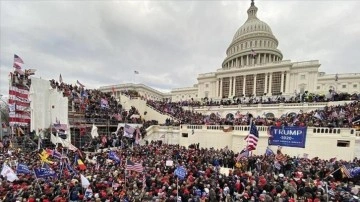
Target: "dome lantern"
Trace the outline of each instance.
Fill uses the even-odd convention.
[[[255,5],[254,0],[252,0],[251,3],[251,5],[247,12],[248,14],[248,20],[251,18],[256,18],[257,20],[257,16],[256,16],[258,9]]]

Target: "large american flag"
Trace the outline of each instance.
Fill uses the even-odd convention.
[[[9,117],[9,122],[10,126],[17,125],[27,125],[31,123],[30,108],[29,91],[27,88],[23,87],[10,86],[9,89],[9,98],[8,103],[10,108]]]
[[[247,148],[249,151],[256,150],[257,145],[259,137],[259,134],[257,129],[254,123],[251,123],[250,130],[249,134],[245,138],[245,139],[247,143]]]
[[[138,172],[143,172],[143,168],[142,164],[139,163],[135,163],[128,159],[126,165],[126,170],[132,170]]]
[[[24,64],[23,60],[18,56],[19,55],[14,54],[14,62],[13,67],[17,69],[21,69],[21,64]]]

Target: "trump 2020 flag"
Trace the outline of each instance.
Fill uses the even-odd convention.
[[[3,167],[1,172],[1,176],[6,177],[7,180],[11,182],[16,181],[14,180],[18,180],[18,178],[14,171],[7,165],[5,164],[3,164]]]
[[[135,130],[133,127],[127,124],[125,124],[124,129],[124,136],[127,137],[132,138],[133,136],[133,134]]]
[[[21,173],[24,174],[30,174],[32,173],[27,165],[22,163],[18,163],[17,166],[16,171],[19,175]]]
[[[114,161],[119,164],[120,163],[120,159],[114,151],[109,151],[109,159],[110,159]]]
[[[81,173],[81,184],[83,188],[88,188],[90,184],[89,180],[83,175]]]
[[[35,176],[38,178],[56,177],[56,172],[53,170],[52,169],[43,167],[44,168],[34,168]]]

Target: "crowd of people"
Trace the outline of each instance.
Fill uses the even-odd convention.
[[[0,200],[6,202],[14,201],[43,202],[53,201],[57,202],[68,201],[130,201],[203,202],[207,201],[211,202],[284,201],[302,201],[306,202],[329,201],[359,201],[359,178],[355,176],[346,176],[341,168],[344,164],[349,169],[360,165],[360,160],[346,161],[334,159],[324,160],[316,157],[312,159],[288,156],[281,153],[280,149],[273,153],[261,155],[240,156],[227,148],[222,149],[204,148],[197,144],[187,148],[176,145],[168,145],[161,142],[152,142],[148,144],[131,146],[127,143],[122,144],[112,151],[105,149],[100,152],[85,154],[66,150],[59,148],[52,150],[46,149],[30,153],[26,153],[19,151],[9,151],[1,154],[0,163],[11,168],[19,179],[10,179],[9,173],[2,173],[0,180]],[[33,170],[38,168],[52,172],[52,176],[43,177],[35,176]],[[37,157],[39,152],[43,155],[44,151],[50,156],[46,159]],[[180,167],[184,170],[183,174],[176,172]],[[55,157],[55,153],[62,155],[61,160]],[[281,160],[277,156],[282,155]],[[134,168],[133,164],[139,166]],[[222,170],[228,168],[227,172]],[[24,172],[28,169],[29,173]]]
[[[77,85],[67,84],[63,82],[59,82],[54,80],[50,80],[50,84],[53,88],[63,92],[63,95],[69,98],[69,106],[71,109],[71,111],[81,112],[85,114],[85,119],[87,123],[108,123],[108,121],[112,124],[117,124],[120,120],[121,122],[136,123],[141,123],[141,117],[137,109],[135,107],[131,107],[127,112],[123,107],[115,98],[112,93],[103,92],[99,90],[95,89],[86,89],[81,83]]]
[[[232,98],[225,98],[218,101],[213,100],[208,98],[204,98],[200,101],[188,100],[190,101],[183,101],[177,102],[178,105],[185,106],[197,107],[204,106],[213,106],[228,105],[251,104],[266,104],[289,103],[295,103],[308,102],[306,103],[321,102],[341,101],[360,100],[360,94],[338,93],[334,91],[330,91],[327,95],[322,94],[318,94],[306,92],[301,94],[297,93],[293,96],[284,96],[280,95],[274,96],[265,96],[267,95],[254,97],[253,96],[249,97],[242,96],[240,97],[235,96]]]
[[[255,121],[256,125],[265,125],[269,126],[273,125],[280,126],[301,126],[324,127],[354,127],[353,121],[360,119],[360,102],[356,100],[348,104],[333,106],[327,106],[322,109],[314,110],[316,111],[305,112],[299,111],[299,113],[284,114],[280,117],[269,116],[265,114],[261,116],[253,117]],[[241,114],[239,111],[233,114],[223,117],[218,113],[213,113],[210,115],[205,115],[193,110],[185,110],[183,106],[176,102],[169,102],[148,100],[147,104],[161,113],[168,114],[174,118],[174,120],[181,124],[204,125],[246,125],[250,114]]]

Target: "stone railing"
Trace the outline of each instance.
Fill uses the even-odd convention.
[[[348,135],[360,135],[360,131],[356,131],[356,129],[350,128],[334,128],[314,127],[307,127],[307,129],[308,133],[317,134],[338,134],[345,133]],[[231,126],[221,125],[182,125],[182,127],[185,127],[190,130],[219,130],[221,131],[226,128],[228,128]],[[233,131],[248,131],[250,130],[250,126],[245,125],[241,125],[239,126],[233,126]],[[261,132],[267,132],[269,127],[270,126],[257,126],[258,131]]]

